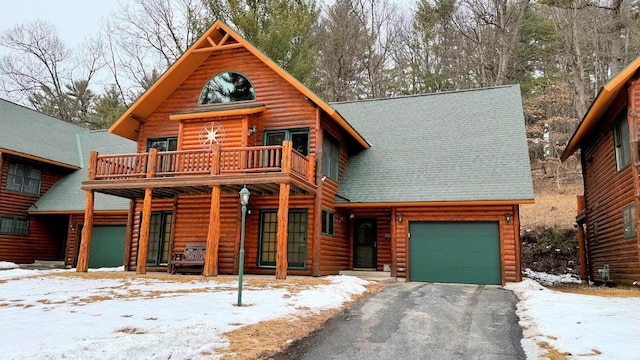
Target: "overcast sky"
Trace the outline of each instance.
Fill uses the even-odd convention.
[[[16,25],[29,22],[38,19],[43,19],[49,21],[57,28],[59,36],[70,48],[82,42],[86,36],[98,33],[100,19],[115,10],[119,1],[130,1],[128,0],[13,0],[3,1],[2,10],[0,14],[0,33]]]

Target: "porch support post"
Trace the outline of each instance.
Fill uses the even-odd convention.
[[[314,228],[312,242],[312,276],[321,276],[321,253],[322,231],[322,213],[323,191],[322,170],[321,166],[323,154],[323,131],[321,127],[321,119],[320,108],[316,108],[316,124],[315,128],[316,134],[316,153],[312,161],[310,158],[308,173],[310,182],[315,181],[317,188],[315,195],[314,212]]]
[[[94,190],[86,190],[86,202],[84,222],[81,234],[81,242],[78,261],[76,268],[77,272],[88,272],[88,261],[90,253],[90,248],[94,214]]]
[[[146,274],[146,266],[148,250],[150,224],[152,201],[152,188],[146,188],[144,198],[143,204],[142,219],[140,229],[140,235],[138,247],[137,262],[137,274]]]
[[[220,205],[221,191],[220,186],[216,185],[212,187],[210,213],[206,245],[205,261],[203,273],[203,276],[218,276],[218,253],[220,232]]]
[[[396,208],[392,206],[390,220],[391,224],[391,245],[390,243],[391,249],[391,276],[396,278],[397,274],[397,228],[398,224],[396,214]]]
[[[142,218],[140,228],[139,240],[137,258],[137,274],[146,274],[146,266],[148,251],[149,234],[151,213],[153,188],[145,188],[145,192],[143,204]],[[156,148],[150,148],[148,157],[146,178],[151,178],[155,177],[157,162],[157,156],[158,152]]]
[[[513,205],[513,216],[512,225],[514,234],[515,246],[516,249],[515,254],[516,259],[515,263],[516,267],[516,281],[518,282],[522,281],[521,262],[521,247],[520,228],[519,205],[515,204],[517,205]]]
[[[81,241],[78,259],[76,269],[77,272],[88,272],[88,261],[90,253],[90,248],[94,214],[94,196],[95,198],[94,190],[86,190],[86,197],[85,214],[83,228],[81,235]],[[88,169],[88,180],[95,180],[97,164],[98,154],[97,152],[91,152],[89,156]]]
[[[288,263],[287,255],[288,233],[288,223],[289,201],[290,184],[286,183],[280,183],[279,204],[277,215],[278,224],[277,233],[277,244],[276,267],[276,279],[286,279]]]

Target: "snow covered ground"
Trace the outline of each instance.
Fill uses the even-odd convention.
[[[243,307],[233,306],[237,301],[237,282],[212,281],[208,279],[180,282],[149,278],[102,277],[93,279],[68,276],[36,276],[41,274],[64,275],[65,270],[57,272],[15,269],[0,271],[0,357],[4,359],[188,359],[211,358],[217,349],[227,347],[223,334],[243,326],[273,319],[304,315],[339,307],[354,296],[365,291],[366,281],[353,277],[339,276],[327,277],[331,284],[307,286],[301,291],[289,291],[286,287],[270,288],[251,287],[251,279],[246,279],[243,294]]]
[[[236,283],[204,279],[185,282],[148,278],[100,277],[93,279],[63,275],[70,270],[24,270],[2,263],[7,270],[0,271],[0,357],[4,359],[120,359],[125,358],[166,359],[207,358],[228,345],[223,334],[246,325],[272,319],[306,315],[330,308],[337,308],[357,294],[364,292],[367,282],[353,277],[340,276],[328,277],[330,284],[307,286],[301,291],[289,291],[286,287],[264,288],[252,287],[249,278],[243,292],[243,308],[232,305],[237,301]],[[542,359],[544,352],[538,345],[544,341],[561,352],[571,353],[570,359],[640,359],[640,298],[603,297],[563,293],[545,288],[531,278],[546,284],[577,281],[570,277],[560,277],[528,271],[522,283],[507,284],[506,288],[515,292],[520,300],[517,311],[524,334],[522,344],[528,359]]]
[[[528,359],[545,359],[541,355],[545,352],[539,348],[538,343],[546,342],[560,352],[569,353],[569,359],[584,359],[617,360],[640,359],[640,298],[636,297],[623,298],[617,297],[605,297],[564,293],[548,289],[531,279],[525,278],[522,282],[509,284],[505,287],[517,294],[520,300],[517,306],[517,311],[523,331],[524,337],[522,344]],[[576,282],[570,278],[564,278],[541,273],[528,272],[527,276],[534,277],[545,283]]]

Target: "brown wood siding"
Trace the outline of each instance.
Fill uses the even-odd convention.
[[[210,195],[182,195],[177,198],[177,209],[175,215],[175,227],[172,252],[182,252],[186,243],[191,242],[205,242],[208,228],[210,201]],[[240,208],[238,194],[223,194],[221,198],[221,231],[218,257],[220,274],[237,274],[237,268],[240,234]],[[276,269],[258,268],[258,250],[260,209],[278,209],[278,196],[262,196],[253,194],[248,207],[251,211],[246,220],[245,249],[245,272],[256,274],[274,274]],[[304,270],[289,270],[290,275],[310,275],[310,270],[312,263],[313,196],[291,196],[290,201],[290,209],[303,209],[308,211],[307,256],[307,263]],[[136,264],[138,238],[142,201],[136,201],[133,227],[130,260],[129,266],[133,268]],[[170,211],[173,206],[173,199],[153,200],[152,211]]]
[[[610,109],[606,118],[585,142],[586,146],[582,151],[584,168],[585,198],[587,213],[587,237],[590,262],[593,279],[600,280],[601,278],[597,271],[605,265],[610,265],[611,279],[616,282],[629,284],[640,279],[640,268],[638,256],[638,242],[637,237],[624,239],[623,207],[635,203],[635,193],[631,164],[617,172],[613,134],[613,125],[618,116],[619,111],[624,111],[627,93],[623,92]]]
[[[66,254],[65,259],[65,265],[68,266],[75,267],[77,263],[78,250],[81,234],[80,230],[84,223],[84,214],[71,214],[69,217],[69,229],[67,239]],[[94,214],[94,218],[93,225],[127,225],[128,215],[128,211],[122,211],[124,212],[106,213],[99,213]]]
[[[455,206],[445,207],[399,207],[395,209],[398,216],[403,215],[402,224],[395,220],[397,235],[397,276],[407,278],[408,265],[408,250],[410,240],[408,236],[409,222],[420,221],[499,221],[500,235],[500,244],[502,275],[503,282],[511,282],[520,281],[520,265],[518,261],[517,249],[519,248],[517,231],[520,231],[517,227],[518,221],[513,220],[510,224],[506,223],[504,217],[505,213],[511,213],[515,218],[516,214],[513,206],[477,206],[459,207]]]
[[[27,210],[38,200],[39,196],[23,194],[6,190],[7,176],[10,163],[21,163],[42,169],[42,178],[40,195],[46,193],[56,182],[69,173],[69,170],[42,163],[3,154],[1,163],[0,196],[0,215],[9,215],[25,217],[29,217],[29,228],[27,236],[6,235],[0,235],[0,260],[9,261],[17,263],[31,263],[35,260],[62,260],[64,256],[64,234],[60,235],[60,229],[64,230],[68,224],[60,224],[60,218],[48,218],[40,216],[28,216]]]
[[[181,142],[181,148],[178,150],[200,150],[203,148],[200,142],[199,134],[203,126],[213,120],[210,119],[201,120],[185,121],[182,128],[182,133],[180,134]],[[242,136],[242,121],[239,117],[231,118],[226,117],[224,118],[217,118],[213,121],[220,123],[224,127],[225,133],[225,138],[222,147],[237,147],[241,146]]]
[[[327,177],[322,184],[322,209],[336,213],[335,230],[335,236],[321,235],[320,268],[321,275],[336,274],[341,270],[351,269],[353,264],[352,247],[351,224],[349,216],[351,212],[344,210],[338,212],[334,205],[339,186],[339,183]],[[322,129],[332,136],[341,144],[340,151],[339,179],[343,176],[348,160],[348,148],[344,146],[345,140],[345,134],[338,128],[336,124],[325,115],[321,116],[321,123]],[[322,163],[320,162],[316,165],[322,169]],[[379,260],[378,265],[381,271],[382,266]]]
[[[311,103],[306,100],[305,96],[274,72],[257,58],[244,48],[220,51],[213,54],[196,69],[192,73],[144,122],[138,142],[138,151],[145,151],[147,138],[171,136],[177,136],[179,132],[179,121],[169,120],[169,114],[198,108],[198,98],[203,87],[212,77],[221,72],[230,70],[242,73],[251,81],[254,86],[256,94],[256,101],[265,105],[267,109],[261,114],[250,117],[248,126],[256,125],[258,132],[247,139],[249,145],[260,145],[262,141],[262,130],[293,128],[313,128],[315,124],[315,109]],[[181,134],[184,138],[183,148],[194,146],[198,149],[196,141],[201,125],[206,121],[218,121],[218,118],[192,122],[192,126],[185,126]],[[226,143],[238,141],[238,126],[225,123]],[[310,155],[315,152],[315,135],[311,132],[310,137],[311,148]]]
[[[182,252],[187,242],[206,242],[209,218],[209,214],[211,199],[211,195],[201,195],[199,196],[179,196],[177,206],[175,236],[173,240],[173,252]],[[239,235],[238,231],[239,227],[240,214],[238,195],[234,194],[222,195],[220,204],[221,226],[218,261],[219,271],[220,274],[230,274],[234,273],[234,264],[236,243],[239,239]]]

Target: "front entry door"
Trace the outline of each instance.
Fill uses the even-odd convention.
[[[376,227],[376,219],[356,219],[354,222],[354,268],[376,268],[377,263],[376,259],[377,247],[376,238],[377,234]]]

